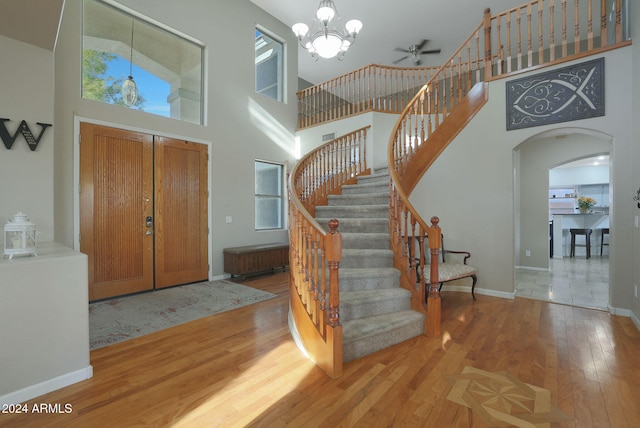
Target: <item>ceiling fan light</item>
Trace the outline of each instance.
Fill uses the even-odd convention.
[[[353,20],[349,20],[345,25],[345,28],[349,34],[353,35],[353,36],[357,35],[360,31],[362,29],[363,25],[361,21],[356,19],[351,19]]]
[[[302,23],[297,23],[292,26],[292,30],[296,36],[296,37],[301,38],[305,37],[308,33],[309,32],[309,28],[306,24]]]

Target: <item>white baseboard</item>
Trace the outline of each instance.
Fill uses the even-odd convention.
[[[90,378],[93,376],[93,369],[90,364],[88,367],[59,376],[5,395],[0,397],[0,405],[11,404],[19,404],[53,391]]]
[[[475,288],[475,294],[486,295],[501,298],[513,300],[515,297],[516,292],[504,292],[498,291],[479,288]],[[442,289],[442,291],[453,291],[466,292],[471,295],[471,287],[469,286],[449,285],[445,284]],[[428,290],[426,290],[426,291],[428,295]]]
[[[515,266],[516,269],[525,270],[536,271],[547,272],[551,269],[547,268],[536,267],[522,266]]]

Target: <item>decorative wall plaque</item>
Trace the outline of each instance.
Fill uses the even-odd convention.
[[[10,151],[18,135],[22,134],[32,152],[35,151],[40,141],[44,134],[46,129],[53,125],[44,123],[36,123],[41,127],[38,137],[35,136],[27,124],[25,120],[22,120],[18,128],[13,135],[10,134],[5,125],[10,119],[0,118],[0,136],[6,148]]]
[[[506,82],[507,130],[512,130],[602,116],[605,114],[604,80],[604,58],[598,59],[536,75]]]

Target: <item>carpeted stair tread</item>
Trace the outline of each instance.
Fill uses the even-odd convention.
[[[389,204],[375,205],[364,205],[354,206],[352,205],[316,206],[316,216],[322,218],[326,218],[328,217],[341,219],[346,218],[388,218]]]
[[[373,268],[383,266],[393,267],[393,251],[389,249],[343,249],[342,254],[342,259],[340,263],[341,268]]]
[[[344,185],[342,187],[342,194],[361,194],[366,193],[366,194],[387,192],[389,191],[389,187],[388,183],[377,183],[373,182],[375,183],[371,183]]]
[[[389,249],[390,245],[390,238],[388,233],[351,233],[347,232],[342,234],[343,248],[354,249]]]
[[[343,321],[357,319],[370,316],[371,313],[382,314],[396,312],[410,309],[410,298],[411,294],[409,291],[399,287],[381,289],[340,292],[340,316]]]
[[[339,224],[338,231],[342,233],[388,233],[389,229],[388,218],[339,218]],[[329,218],[315,218],[318,222],[325,230],[329,231],[328,222],[335,217],[331,217]]]
[[[343,195],[328,195],[328,206],[358,205],[383,204],[389,205],[389,192],[376,193]]]
[[[424,322],[424,315],[416,311],[407,310],[379,315],[343,322],[343,361],[347,362],[402,342],[416,336],[423,334]]]
[[[399,271],[392,267],[376,267],[372,268],[341,268],[339,273],[340,277],[340,289],[345,292],[348,291],[369,290],[393,287],[399,287]]]

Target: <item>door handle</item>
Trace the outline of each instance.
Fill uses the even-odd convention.
[[[145,222],[147,227],[152,227],[153,225],[153,217],[151,216],[147,216]]]
[[[153,231],[151,230],[147,230],[145,234],[146,235],[152,235],[153,233]]]

